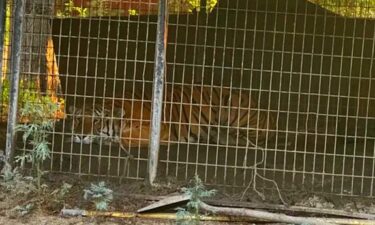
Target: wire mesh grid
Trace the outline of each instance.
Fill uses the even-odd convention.
[[[256,178],[259,189],[275,188],[274,183],[261,178],[273,180],[284,190],[306,190],[340,195],[373,197],[374,185],[375,112],[374,108],[375,96],[373,81],[374,32],[373,9],[369,0],[365,5],[338,5],[333,1],[268,0],[264,1],[219,0],[214,6],[200,9],[174,1],[170,4],[163,111],[158,175],[162,178],[169,177],[185,180],[197,174],[208,184],[229,187],[245,187]],[[56,1],[51,33],[61,82],[60,97],[64,97],[67,118],[57,122],[52,135],[52,153],[47,168],[52,171],[80,174],[143,179],[147,176],[147,145],[149,140],[157,15],[157,1]],[[126,150],[134,157],[130,160]]]

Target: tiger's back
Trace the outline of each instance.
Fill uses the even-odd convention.
[[[227,145],[247,145],[249,140],[251,145],[263,145],[266,140],[272,138],[274,134],[275,126],[274,120],[271,114],[258,108],[256,101],[251,96],[249,91],[238,90],[222,87],[175,86],[169,93],[166,98],[166,103],[167,121],[173,124],[171,131],[173,136],[180,141],[185,142],[190,141],[216,143]]]

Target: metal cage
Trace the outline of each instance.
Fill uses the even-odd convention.
[[[156,177],[161,179],[169,177],[179,180],[186,180],[198,174],[205,183],[219,187],[245,189],[251,183],[264,193],[274,190],[317,193],[345,196],[374,197],[375,165],[375,116],[374,55],[375,43],[374,2],[346,4],[335,1],[301,0],[228,0],[208,1],[170,1],[164,6],[158,5],[158,1],[106,0],[60,1],[53,3],[53,10],[40,10],[39,13],[54,12],[42,17],[48,19],[49,28],[35,31],[34,36],[42,35],[52,38],[59,84],[52,89],[64,100],[66,119],[59,119],[52,133],[52,155],[46,166],[50,171],[83,175],[118,177],[141,180],[149,176],[148,161],[152,154],[158,164]],[[150,138],[157,150],[149,151]],[[30,68],[22,68],[21,73],[33,73]],[[17,144],[17,148],[20,152],[25,146]],[[42,74],[49,75],[47,71],[38,71]],[[17,30],[13,30],[13,36],[17,37]],[[21,52],[24,57],[31,52]],[[14,68],[21,62],[12,63]]]

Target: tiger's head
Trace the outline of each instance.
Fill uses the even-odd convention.
[[[104,108],[100,106],[94,107],[88,103],[84,109],[76,107],[70,106],[69,111],[71,115],[69,120],[72,133],[72,137],[66,141],[85,144],[96,143],[101,143],[105,144],[114,143],[120,144],[120,146],[123,150],[128,151],[127,149],[131,147],[147,146],[149,143],[149,139],[151,131],[151,124],[150,120],[151,112],[150,108],[141,101],[136,101],[131,103],[121,102],[125,104],[118,104],[113,107],[111,103],[106,105],[111,107]],[[161,127],[160,138],[163,143],[169,140],[175,140],[170,138],[169,124],[163,123]],[[125,107],[127,110],[128,114],[125,114]]]
[[[124,110],[115,108],[112,115],[112,110],[100,107],[96,107],[91,105],[87,105],[84,109],[72,106],[69,107],[69,112],[71,115],[70,126],[72,133],[71,141],[77,143],[89,144],[92,143],[97,143],[101,138],[105,141],[110,141],[118,139],[120,134],[123,122],[124,114]]]

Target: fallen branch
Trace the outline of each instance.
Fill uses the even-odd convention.
[[[375,215],[366,213],[352,212],[336,209],[319,208],[315,208],[300,206],[292,206],[286,207],[282,205],[278,205],[262,203],[246,202],[231,201],[213,200],[205,200],[205,202],[211,205],[218,206],[241,208],[247,208],[260,209],[276,211],[280,211],[293,212],[293,214],[299,213],[310,214],[317,214],[325,216],[348,217],[354,218],[361,219],[375,220]]]
[[[120,212],[112,212],[90,211],[78,209],[61,209],[61,216],[71,216],[82,217],[80,216],[89,217],[109,217],[127,219],[135,218],[146,219],[161,219],[176,220],[177,218],[176,213],[144,213]],[[203,221],[229,222],[266,222],[262,220],[251,218],[232,217],[228,216],[207,216],[203,215],[198,218]],[[186,216],[185,219],[193,219],[193,217]]]
[[[208,212],[222,214],[225,216],[200,216],[199,219],[203,221],[244,222],[277,222],[297,224],[322,225],[328,225],[341,224],[354,225],[358,224],[365,225],[371,225],[375,224],[375,220],[348,219],[338,218],[329,218],[307,217],[299,217],[289,216],[284,214],[264,212],[264,211],[239,208],[217,207],[206,204],[201,201],[200,208]],[[64,209],[60,212],[62,216],[74,216],[97,217],[109,217],[129,219],[131,218],[150,219],[163,219],[176,220],[177,218],[175,213],[147,213],[141,214],[129,212],[110,212],[90,211],[78,209]]]
[[[223,207],[248,208],[269,210],[276,211],[281,211],[297,213],[312,214],[316,214],[324,216],[331,216],[353,218],[362,219],[375,220],[375,215],[366,213],[350,212],[338,209],[315,208],[300,206],[291,206],[287,207],[283,205],[279,205],[262,203],[246,202],[232,201],[214,200],[210,200],[208,198],[205,202],[211,205]],[[125,197],[130,197],[136,199],[140,199],[148,201],[160,201],[171,196],[158,196],[139,194],[118,194],[118,196]]]
[[[272,213],[258,210],[254,210],[242,208],[237,208],[219,207],[211,206],[203,202],[200,203],[200,208],[206,211],[211,213],[224,215],[231,216],[248,217],[273,222],[279,222],[297,224],[322,225],[345,224],[357,224],[366,225],[375,224],[375,220],[346,219],[338,218],[329,218],[307,217],[299,217],[291,216],[279,213]]]

